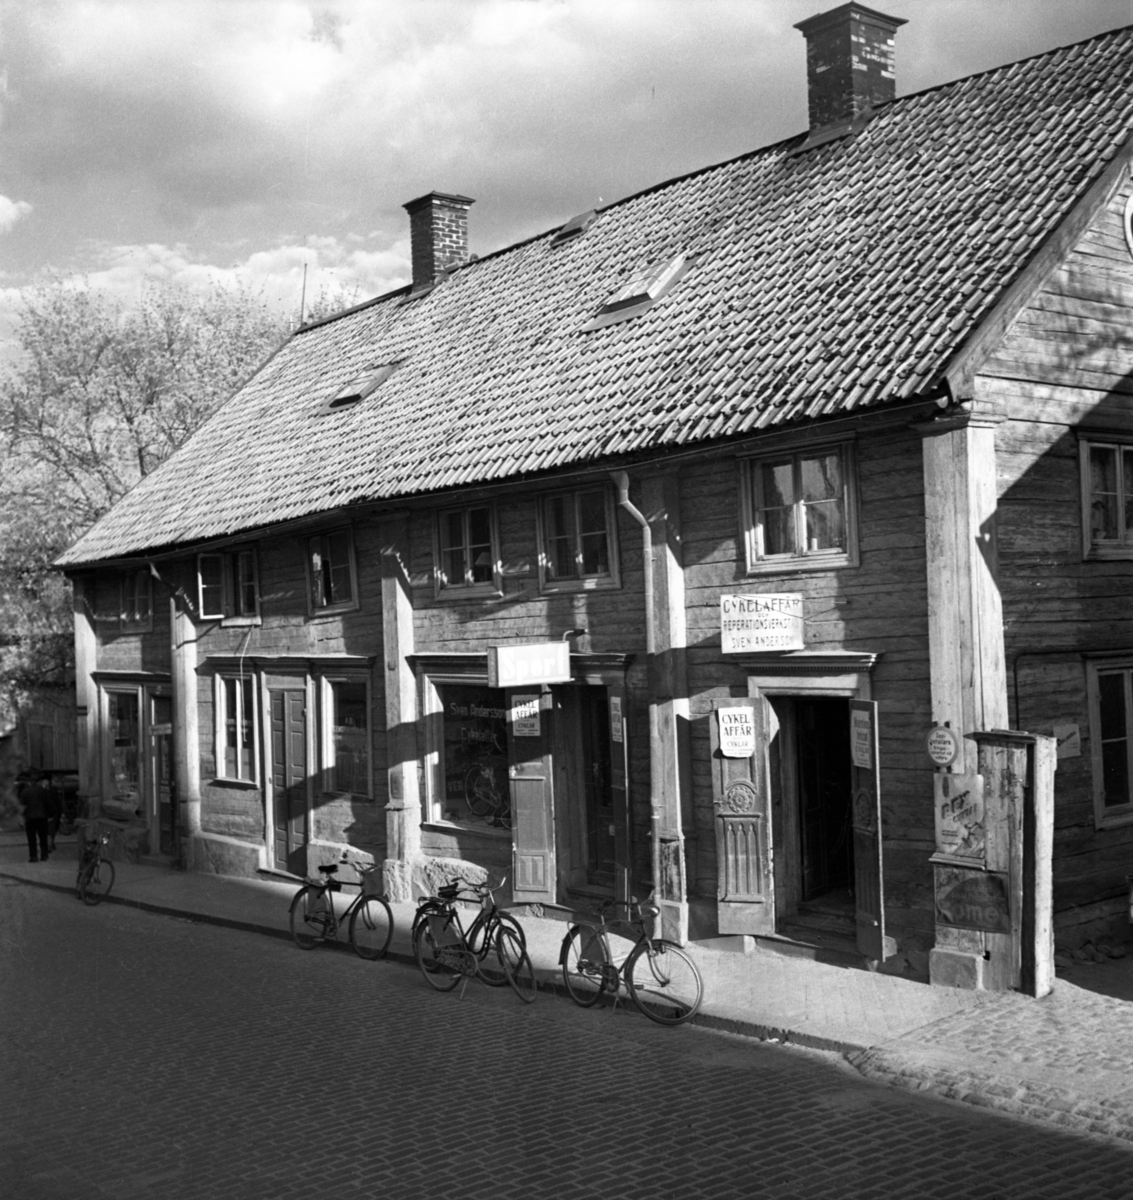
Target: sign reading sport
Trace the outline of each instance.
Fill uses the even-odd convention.
[[[746,653],[804,648],[803,598],[801,594],[725,594],[720,597],[721,644],[723,653]]]

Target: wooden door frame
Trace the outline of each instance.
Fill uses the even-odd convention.
[[[315,680],[307,672],[290,674],[283,670],[276,671],[262,670],[260,674],[260,728],[265,732],[260,741],[260,771],[263,784],[264,806],[264,841],[266,860],[274,871],[281,869],[276,862],[275,845],[276,798],[271,759],[273,734],[271,718],[271,698],[273,692],[303,691],[304,695],[304,741],[306,758],[305,781],[305,845],[310,845],[313,840],[312,778],[316,759]]]
[[[872,700],[871,672],[878,655],[853,652],[802,652],[789,653],[767,662],[749,662],[745,664],[749,696],[796,698],[835,698]],[[797,896],[792,906],[787,872],[799,870],[799,833],[795,814],[795,839],[782,844],[783,853],[776,852],[772,864],[772,877],[776,923],[792,915],[797,908]],[[776,835],[785,824],[784,818],[776,818],[773,805],[771,834]],[[797,779],[794,779],[793,795],[797,801]],[[793,776],[796,768],[792,761],[788,768]],[[773,738],[778,725],[768,732]],[[796,891],[801,894],[800,878]]]

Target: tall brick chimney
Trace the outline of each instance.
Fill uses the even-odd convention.
[[[895,95],[894,60],[894,33],[907,21],[891,17],[853,1],[795,24],[807,40],[807,61],[810,128],[815,129],[854,118],[866,109],[893,99]]]
[[[403,205],[410,217],[412,272],[412,291],[416,292],[431,288],[447,269],[468,262],[467,214],[474,200],[463,196],[431,192]]]

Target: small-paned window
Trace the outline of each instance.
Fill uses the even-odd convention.
[[[1083,486],[1083,531],[1085,556],[1095,558],[1133,558],[1133,444],[1084,440],[1081,444],[1081,470]]]
[[[583,587],[609,586],[617,584],[615,526],[613,506],[609,490],[604,487],[552,495],[542,499],[540,508],[541,544],[540,564],[543,587],[554,588],[566,586]]]
[[[853,500],[853,459],[848,445],[794,451],[750,462],[747,489],[749,495],[748,542],[749,570],[850,565],[856,563]]]
[[[1133,822],[1133,691],[1133,659],[1124,661],[1100,660],[1087,663],[1088,693],[1090,708],[1090,734],[1096,826],[1101,827]]]
[[[492,509],[488,506],[443,511],[438,516],[438,558],[439,590],[465,589],[499,590],[499,569]]]
[[[324,763],[326,770],[326,786],[329,791],[367,797],[371,796],[370,757],[369,694],[367,681],[363,678],[325,679],[324,704]]]
[[[435,770],[432,774],[429,800],[431,819],[478,828],[511,829],[511,820],[507,741],[508,731],[506,695],[504,691],[477,684],[438,683],[434,685],[439,711],[433,719],[438,727],[430,737]]]
[[[312,611],[319,612],[347,609],[356,606],[356,594],[354,559],[351,531],[339,530],[309,538],[309,569]]]
[[[149,568],[123,573],[121,580],[120,626],[123,631],[147,631],[152,629],[152,579]]]
[[[198,555],[198,570],[200,614],[202,618],[253,618],[259,615],[258,577],[255,552],[249,549],[223,553],[211,553]]]
[[[256,779],[256,713],[254,681],[251,675],[226,676],[218,675],[216,681],[216,769],[219,778],[253,783]]]

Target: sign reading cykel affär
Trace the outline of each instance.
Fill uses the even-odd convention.
[[[799,649],[804,648],[803,596],[796,593],[766,594],[725,594],[720,597],[721,646],[723,653],[744,653]]]

